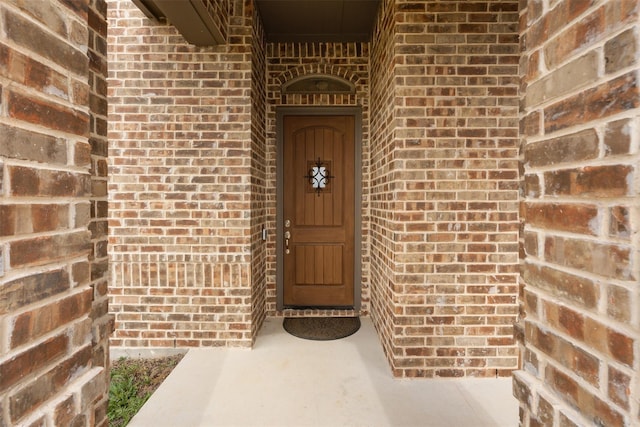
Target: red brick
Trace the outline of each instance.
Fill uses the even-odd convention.
[[[539,197],[541,193],[540,179],[538,175],[525,175],[525,184],[524,191],[527,196],[531,198]]]
[[[68,207],[63,205],[31,205],[31,217],[33,232],[40,232],[57,230],[69,228],[69,216]]]
[[[47,372],[34,378],[16,393],[9,397],[9,412],[12,423],[17,424],[19,420],[32,412],[58,390],[68,385],[71,380],[88,369],[91,352],[91,348],[87,346],[76,352],[66,359],[57,363]]]
[[[535,324],[531,322],[525,322],[525,339],[533,345],[548,355],[552,355],[557,352],[558,343],[556,337],[548,332],[541,329]]]
[[[639,42],[632,29],[630,29],[618,35],[606,43],[604,48],[605,62],[605,73],[614,73],[622,69],[633,65],[637,57],[638,52],[640,48],[638,45]]]
[[[34,161],[42,163],[66,165],[67,160],[67,147],[64,140],[47,135],[2,124],[0,124],[0,156],[17,159]]]
[[[594,222],[597,219],[598,211],[595,206],[580,204],[538,203],[525,203],[525,217],[527,222],[533,226],[553,230],[573,232],[582,234],[595,235],[598,231]]]
[[[558,306],[558,323],[562,330],[570,335],[570,336],[582,341],[584,338],[584,319],[582,315],[566,306]]]
[[[31,60],[31,59],[1,43],[0,46],[0,59],[3,59],[0,63],[0,75],[4,76],[15,82],[24,83],[27,72],[28,64]]]
[[[583,92],[562,100],[544,109],[544,130],[547,134],[573,126],[587,122],[586,115],[587,115],[585,103],[587,102],[586,96]]]
[[[609,234],[614,237],[627,238],[630,236],[631,230],[629,221],[630,219],[630,213],[628,208],[624,206],[615,206],[610,209],[610,215]]]
[[[538,296],[532,292],[528,292],[526,288],[525,291],[524,300],[525,312],[532,318],[536,316],[538,308]]]
[[[0,392],[4,392],[27,376],[47,368],[50,363],[67,353],[69,342],[67,335],[58,335],[47,340],[36,346],[31,348],[0,364]]]
[[[88,61],[87,57],[78,49],[49,33],[41,30],[36,24],[6,9],[4,11],[6,26],[5,31],[9,40],[43,56],[79,76],[87,76]]]
[[[565,366],[570,368],[579,376],[597,388],[600,382],[599,378],[600,362],[597,357],[569,343],[563,343],[563,344],[559,358]]]
[[[524,47],[529,51],[534,51],[536,47],[542,45],[547,39],[551,31],[555,31],[555,28],[549,28],[549,20],[546,16],[541,19],[537,19],[541,14],[541,8],[536,8],[536,2],[531,1],[530,3],[532,7],[528,11],[527,19],[529,21],[527,26],[520,29],[524,32],[523,43]]]
[[[593,5],[588,2],[585,2],[581,0],[570,0],[565,2],[567,11],[566,15],[563,15],[564,22],[560,22],[565,24],[568,22],[573,20],[586,11]]]
[[[606,277],[610,277],[625,280],[632,279],[632,274],[628,267],[631,255],[629,248],[623,246],[598,244],[591,241],[556,237],[548,237],[545,242],[545,259],[550,262],[561,265],[566,266],[600,275]]]
[[[536,79],[540,74],[540,52],[536,51],[532,53],[527,57],[523,53],[520,58],[520,67],[525,75],[524,82],[530,82]],[[526,135],[536,135],[535,134],[526,133]]]
[[[613,319],[623,323],[629,323],[632,318],[632,309],[633,299],[629,290],[620,286],[612,284],[607,285],[607,314]]]
[[[532,391],[529,385],[528,377],[526,378],[527,374],[522,372],[516,372],[513,377],[513,394],[519,401],[524,402],[532,402]]]
[[[588,397],[592,398],[593,404],[589,404],[585,405],[588,413],[593,405],[593,413],[591,414],[591,419],[598,423],[609,426],[623,426],[625,423],[624,416],[612,405],[598,398],[597,396],[589,395]],[[586,401],[591,399],[582,399]]]
[[[634,344],[634,338],[633,338],[626,334],[607,328],[607,345],[610,355],[614,357],[618,361],[631,367],[632,367],[635,359]]]
[[[75,135],[84,136],[88,136],[89,130],[89,120],[86,113],[79,111],[73,110],[65,106],[49,102],[30,96],[11,91],[8,96],[8,108],[10,117],[27,122],[37,124],[51,129],[70,133]]]
[[[598,86],[597,88],[589,90],[585,94],[585,119],[589,120],[593,120],[606,117],[636,108],[640,107],[640,90],[638,86],[638,77],[636,72],[630,72]]]
[[[34,274],[29,276],[11,281],[2,285],[2,290],[0,293],[0,312],[6,313],[14,311],[33,303],[58,294],[62,293],[70,288],[70,281],[68,273],[64,270],[55,270]]]
[[[605,13],[605,19],[607,30],[612,31],[630,22],[636,22],[639,16],[639,12],[635,0],[621,0],[613,2],[608,2],[604,5]]]
[[[32,60],[27,60],[24,81],[26,85],[62,99],[67,100],[70,98],[70,92],[69,83],[67,77],[36,61]]]
[[[12,205],[0,205],[0,218],[2,218],[2,221],[0,221],[0,236],[12,236],[16,234],[16,206]]]
[[[538,406],[536,412],[537,420],[541,426],[552,426],[554,422],[555,412],[553,404],[548,401],[544,396],[540,395],[538,401]]]
[[[608,396],[614,403],[627,410],[629,410],[629,399],[631,394],[630,387],[631,379],[628,375],[609,365],[607,378],[608,378],[607,392]]]
[[[91,279],[91,264],[85,261],[81,261],[73,264],[71,269],[72,273],[73,280],[75,287],[87,284]]]
[[[103,38],[107,38],[107,23],[104,16],[97,11],[91,8],[87,11],[88,13],[88,23],[90,28],[95,31],[95,34],[100,36]],[[103,75],[107,73],[102,72]]]
[[[623,119],[607,123],[604,135],[604,140],[605,152],[607,156],[611,156],[628,154],[630,149],[632,131],[630,119]]]
[[[73,420],[77,413],[75,399],[73,395],[70,395],[61,402],[56,405],[54,412],[54,425],[59,426],[70,426],[74,425]]]
[[[526,264],[523,270],[523,277],[527,283],[551,293],[556,297],[578,304],[583,307],[592,309],[595,308],[599,297],[599,288],[595,283],[587,279],[547,267],[538,266]]]
[[[593,166],[544,173],[545,185],[545,194],[556,195],[584,196],[609,197],[616,197],[625,196],[630,190],[627,185],[630,183],[633,171],[630,166],[617,165],[613,166]]]
[[[23,313],[14,318],[14,329],[10,335],[11,344],[11,348],[15,348],[34,340],[60,326],[68,323],[82,316],[88,316],[90,310],[92,298],[92,292],[89,287],[83,292],[55,301],[50,304]]]
[[[599,144],[598,137],[594,129],[588,129],[576,133],[526,145],[525,148],[525,163],[529,164],[533,167],[549,166],[566,162],[585,161],[585,160],[596,159],[599,155]]]
[[[79,256],[87,254],[90,248],[89,233],[80,231],[78,232],[52,236],[46,236],[12,242],[10,245],[11,252],[10,265],[14,268],[30,265],[42,265],[57,260]]]
[[[604,354],[608,354],[607,341],[607,327],[597,320],[590,317],[585,316],[584,321],[585,334],[584,339],[585,343],[591,348],[595,349]]]
[[[84,142],[77,142],[74,146],[74,166],[85,167],[91,165],[91,147],[88,143]]]
[[[61,171],[41,170],[20,166],[12,166],[8,168],[12,180],[10,189],[11,195],[24,197],[33,196],[48,196],[52,197],[75,196],[85,196],[90,194],[90,181],[88,175],[79,175],[68,172]]]
[[[575,406],[579,406],[580,391],[580,387],[576,381],[568,375],[552,366],[548,366],[545,375],[545,379],[551,388],[566,400],[568,400],[571,405]]]
[[[561,25],[555,25],[551,21],[548,28],[568,28],[562,31],[552,44],[547,45],[544,51],[548,69],[554,68],[559,64],[566,60],[568,56],[580,49],[584,48],[587,44],[602,37],[605,23],[604,8],[594,9],[594,11],[580,21],[568,27],[565,20]],[[550,19],[555,15],[550,14]]]

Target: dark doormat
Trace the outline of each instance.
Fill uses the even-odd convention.
[[[290,334],[300,338],[312,340],[333,340],[343,338],[354,334],[360,327],[361,323],[359,317],[302,317],[300,318],[285,318],[283,324],[284,329]]]

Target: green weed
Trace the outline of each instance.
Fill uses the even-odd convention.
[[[127,425],[156,389],[175,367],[184,355],[176,355],[162,358],[150,359],[136,359],[122,358],[112,363],[110,374],[111,381],[109,391],[108,415],[109,427],[123,427]]]
[[[121,363],[113,368],[111,372],[111,381],[109,391],[108,418],[110,427],[125,427],[148,399],[152,393],[140,394],[139,381],[145,382],[144,375],[140,376],[138,371],[140,367],[134,364]],[[120,362],[125,362],[122,358]]]

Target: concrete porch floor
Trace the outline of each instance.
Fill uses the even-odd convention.
[[[334,341],[308,341],[291,336],[282,329],[282,319],[271,318],[266,320],[253,350],[239,349],[191,349],[184,358],[131,422],[130,427],[168,426],[172,427],[255,426],[410,426],[465,427],[513,427],[518,425],[518,408],[516,399],[511,395],[511,379],[429,379],[401,380],[393,378],[370,318],[363,318],[361,330],[350,337]]]

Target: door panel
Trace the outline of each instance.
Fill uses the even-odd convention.
[[[283,259],[283,299],[285,306],[319,306],[345,307],[354,305],[354,189],[355,129],[353,116],[285,116],[283,120],[283,158],[284,184],[283,211],[285,223],[284,232],[289,235],[285,240]]]
[[[297,245],[295,249],[296,251],[294,258],[296,262],[296,275],[295,282],[297,286],[302,286],[309,285],[313,286],[320,284],[327,286],[337,285],[338,286],[342,285],[343,261],[343,248],[341,245],[323,246],[313,246]]]

